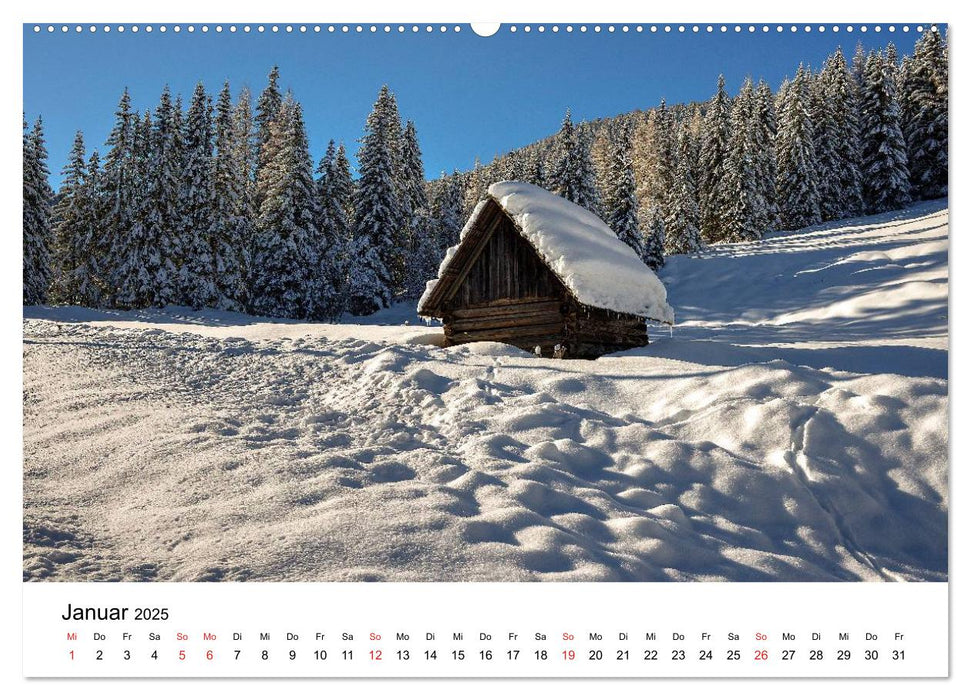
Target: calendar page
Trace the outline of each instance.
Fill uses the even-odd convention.
[[[947,22],[236,22],[26,21],[23,25],[23,676],[43,678],[940,678],[949,676],[949,34]]]

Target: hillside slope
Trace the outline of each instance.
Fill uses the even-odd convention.
[[[407,308],[339,325],[312,325],[182,309],[124,313],[25,307],[24,577],[28,579],[245,580],[938,580],[947,578],[947,203],[933,201],[902,212],[710,249],[698,258],[673,257],[662,273],[679,323],[673,330],[654,328],[650,347],[592,361],[540,359],[498,343],[436,348],[439,329],[415,325]]]

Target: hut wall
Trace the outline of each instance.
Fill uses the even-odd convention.
[[[546,266],[529,244],[523,240],[508,217],[499,216],[494,223],[495,227],[462,283],[446,306],[444,317],[445,333],[448,344],[482,341],[497,341],[512,344],[530,351],[539,345],[545,354],[551,354],[554,346],[563,340],[567,293],[562,284]]]
[[[648,341],[644,320],[636,316],[615,313],[579,305],[526,241],[518,233],[513,222],[500,212],[488,225],[491,232],[465,278],[443,306],[444,331],[448,345],[480,341],[495,341],[508,343],[529,351],[539,346],[544,356],[551,356],[557,343],[566,346],[568,358],[593,357],[623,349],[647,345]]]
[[[564,317],[564,334],[568,351],[567,357],[597,357],[604,354],[631,348],[645,346],[649,343],[645,320],[641,317],[628,314],[621,314],[600,309],[585,307],[574,302],[569,305]]]

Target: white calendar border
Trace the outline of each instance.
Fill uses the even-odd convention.
[[[148,11],[129,2],[86,2],[82,10],[77,2],[53,1],[4,9],[6,35],[0,49],[5,55],[4,94],[22,94],[22,21],[214,21],[326,20],[331,21],[479,21],[638,22],[742,22],[749,21],[810,22],[911,21],[918,14],[935,21],[949,20],[958,44],[951,47],[952,75],[967,74],[961,42],[964,24],[947,2],[928,0],[918,3],[887,1],[869,8],[853,3],[820,0],[811,6],[788,5],[764,1],[726,5],[708,0],[654,7],[617,0],[602,0],[582,6],[564,7],[562,3],[495,0],[472,7],[442,0],[420,0],[409,3],[375,0],[369,3],[313,7],[304,1],[278,0],[270,6],[249,2],[210,4],[172,0]],[[922,692],[949,695],[957,690],[957,683],[890,681],[822,681],[818,683],[767,681],[652,681],[652,686],[634,685],[637,681],[588,682],[569,681],[469,683],[458,681],[415,682],[361,681],[330,681],[317,692],[360,693],[364,688],[384,694],[399,688],[408,695],[492,697],[498,692],[556,693],[560,697],[586,697],[602,689],[611,692],[671,692],[683,696],[708,696],[725,688],[730,694],[784,692],[791,698],[816,697],[821,693],[877,693],[886,697],[911,697]],[[87,681],[78,686],[86,696],[153,698],[185,693],[231,692],[238,697],[263,696],[273,691],[309,690],[308,682],[192,681],[147,684],[136,681]],[[20,472],[22,436],[11,427],[13,451],[5,474],[3,560],[10,567],[2,581],[8,606],[18,607],[22,590],[18,571],[22,557]],[[2,195],[6,222],[2,263],[3,300],[17,299],[19,245],[13,231],[19,230],[19,202],[15,195],[19,153],[13,139],[14,106],[8,105],[2,143],[4,168]],[[75,691],[75,684],[28,682],[20,678],[20,640],[13,612],[5,616],[4,685],[25,697],[63,697]],[[3,426],[19,426],[22,408],[18,372],[22,349],[20,331],[9,333],[2,347],[6,372],[0,373]],[[959,504],[950,514],[951,581],[958,582],[968,579],[967,557],[957,556],[967,520],[960,511],[961,498],[951,500]],[[968,152],[961,132],[953,133],[951,220],[960,222],[960,204]],[[957,632],[951,632],[951,659],[965,659],[971,649],[964,641],[964,604],[951,583],[951,617]],[[956,364],[949,378],[959,398],[952,405],[952,428],[964,414],[967,370]],[[952,124],[961,123],[967,101],[958,81],[952,81]],[[951,278],[951,300],[959,310],[969,301],[962,279]],[[952,239],[951,258],[965,268],[969,266],[966,246],[959,236]],[[952,350],[967,347],[965,324],[952,321]],[[20,328],[21,309],[8,301],[2,306],[7,326]],[[967,437],[952,429],[952,455],[968,455]],[[962,475],[952,470],[950,485],[952,495],[963,489]],[[964,663],[952,664],[954,678],[964,677]]]

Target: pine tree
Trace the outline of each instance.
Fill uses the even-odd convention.
[[[115,306],[128,309],[142,308],[153,303],[160,263],[158,240],[154,233],[157,229],[157,222],[153,220],[154,199],[151,195],[153,154],[152,141],[153,127],[150,114],[146,111],[141,120],[136,117],[132,142],[128,194],[129,207],[127,217],[130,226],[116,246],[115,260]]]
[[[213,182],[212,151],[213,147],[212,110],[211,101],[200,81],[194,90],[187,115],[185,137],[185,166],[182,179],[183,240],[185,257],[181,271],[181,292],[184,303],[195,308],[215,308],[219,298],[215,282],[215,264],[210,233],[213,227]]]
[[[817,175],[818,167],[813,138],[813,125],[810,113],[809,72],[800,66],[794,79],[782,93],[776,149],[778,162],[777,189],[782,227],[789,230],[798,229],[821,222],[820,201]]]
[[[248,184],[248,170],[236,160],[248,150],[237,143],[239,137],[228,80],[222,88],[217,101],[215,123],[215,150],[212,169],[211,225],[208,233],[213,253],[213,266],[215,290],[215,304],[217,308],[233,311],[243,311],[246,296],[244,272],[248,265],[248,245],[251,238],[250,225],[246,202]]]
[[[538,151],[534,158],[527,181],[529,183],[545,189],[549,189],[549,185],[546,165],[546,160]]]
[[[410,271],[407,260],[410,243],[409,217],[410,213],[403,197],[403,192],[407,176],[404,172],[404,143],[405,137],[396,97],[387,85],[383,85],[379,92],[377,107],[384,115],[384,139],[390,153],[392,181],[399,205],[396,209],[396,219],[391,229],[391,249],[378,252],[383,256],[385,266],[389,273],[391,282],[392,301],[399,299],[406,295]]]
[[[851,66],[851,72],[857,87],[857,91],[862,91],[865,85],[865,71],[867,55],[863,46],[862,42],[858,42],[856,46]]]
[[[111,304],[117,304],[118,276],[124,262],[129,234],[131,230],[131,212],[133,189],[133,164],[134,127],[137,118],[131,110],[130,96],[126,87],[115,113],[115,122],[107,141],[108,150],[105,157],[102,180],[102,191],[103,201],[100,209],[102,216],[101,226],[107,240],[106,261],[106,290]]]
[[[168,85],[163,90],[154,114],[148,181],[141,184],[149,207],[146,218],[149,229],[146,235],[158,245],[158,266],[153,272],[155,279],[149,304],[160,307],[181,302],[179,277],[183,262],[185,233],[184,227],[182,178],[185,166],[185,157],[180,104],[173,104]]]
[[[639,206],[639,223],[642,230],[646,230],[648,212],[651,207],[662,201],[664,193],[658,178],[658,158],[660,149],[658,143],[658,109],[654,109],[636,119],[632,134],[632,164],[635,176],[636,194]]]
[[[245,225],[241,235],[239,260],[243,267],[241,271],[244,285],[243,306],[248,307],[251,290],[252,272],[252,261],[255,254],[255,224],[258,214],[255,202],[255,171],[258,146],[254,132],[250,91],[245,87],[240,91],[233,113],[233,141],[236,152],[232,160],[236,171],[234,175],[235,181],[242,184],[239,214]]]
[[[42,120],[39,116],[29,134],[24,120],[23,156],[23,304],[28,305],[42,304],[46,302],[51,281],[51,202],[53,195],[48,180],[47,153],[43,132]]]
[[[77,131],[67,163],[62,171],[63,180],[53,212],[53,242],[52,251],[54,271],[50,297],[56,303],[79,304],[79,273],[83,268],[84,241],[87,237],[85,217],[87,213],[82,188],[87,175],[86,154],[82,132]]]
[[[97,150],[86,161],[83,136],[79,130],[76,135],[69,161],[62,172],[64,178],[54,216],[56,223],[54,234],[54,260],[55,278],[51,295],[56,302],[94,307],[100,302],[101,269],[100,264],[102,252],[99,248],[99,188],[100,165]]]
[[[317,228],[324,242],[320,265],[322,273],[328,281],[331,293],[329,298],[321,296],[321,309],[319,313],[323,318],[338,319],[347,309],[346,293],[351,269],[356,264],[351,254],[353,213],[352,208],[353,184],[344,146],[336,147],[332,139],[317,170],[321,176],[317,182]]]
[[[622,134],[619,143],[611,144],[612,152],[605,180],[608,186],[604,199],[605,221],[618,238],[632,248],[639,257],[644,258],[644,238],[638,224],[638,207],[631,155],[630,138],[629,134]]]
[[[455,172],[451,176],[447,176],[443,173],[440,182],[440,186],[435,190],[431,205],[434,231],[440,259],[448,247],[456,245],[465,220],[463,216],[463,194],[461,186],[459,173]]]
[[[809,76],[809,109],[813,131],[813,141],[816,157],[820,212],[823,221],[839,218],[838,213],[842,208],[839,184],[836,174],[839,152],[843,145],[838,140],[836,118],[827,91],[825,68],[823,72]]]
[[[265,194],[258,217],[256,254],[253,264],[252,306],[257,314],[277,317],[306,318],[320,289],[314,245],[319,235],[316,229],[316,205],[312,163],[301,108],[288,93],[282,104],[280,114],[270,124],[270,133],[263,145],[264,151],[261,156],[264,165],[259,172],[259,186]]]
[[[90,307],[99,307],[110,301],[111,288],[110,283],[110,271],[107,266],[110,259],[111,240],[102,223],[106,220],[105,211],[106,201],[103,192],[103,178],[100,155],[98,149],[93,149],[87,163],[87,175],[82,188],[88,211],[87,219],[90,231],[90,236],[87,242],[87,252],[84,258],[88,269],[87,278],[91,283],[86,294],[80,303]]]
[[[710,242],[723,240],[728,236],[727,223],[730,218],[731,207],[728,162],[731,121],[730,102],[725,86],[724,76],[719,76],[717,91],[708,104],[703,123],[699,159],[701,177],[699,181],[699,201],[701,212],[701,232],[705,241]]]
[[[596,190],[602,194],[603,201],[602,203],[604,216],[608,215],[606,201],[611,184],[610,179],[610,167],[614,154],[614,143],[623,140],[632,141],[631,134],[622,126],[618,133],[612,134],[609,128],[600,128],[591,142],[590,155],[593,168]]]
[[[643,260],[647,266],[656,271],[665,265],[664,254],[666,233],[663,214],[659,206],[650,207],[647,218],[648,222],[642,256]]]
[[[424,292],[426,281],[433,278],[438,265],[439,258],[436,241],[431,229],[431,219],[424,175],[424,167],[416,130],[413,121],[408,121],[402,135],[401,186],[400,199],[404,209],[408,235],[406,291],[405,296],[409,298],[417,298]]]
[[[862,172],[865,200],[868,212],[875,213],[901,208],[910,202],[910,188],[906,146],[900,126],[900,107],[893,95],[892,80],[885,56],[872,51],[867,58],[865,72],[865,83],[861,100]]]
[[[861,214],[863,210],[862,187],[859,165],[861,161],[859,131],[859,111],[858,88],[841,51],[837,49],[827,60],[818,79],[821,88],[816,109],[820,114],[815,131],[823,142],[820,177],[821,195],[821,213],[824,219],[840,219]]]
[[[658,227],[653,219],[660,215],[662,222],[668,218],[674,190],[677,163],[675,128],[674,117],[663,98],[655,114],[653,145],[655,150],[654,163],[654,176],[653,181],[656,188],[649,207],[643,218],[646,231],[651,231],[651,226]],[[656,207],[658,211],[653,213],[651,209]]]
[[[940,32],[933,27],[923,33],[916,45],[914,54],[902,70],[900,97],[902,128],[906,141],[911,185],[915,196],[924,199],[946,196],[948,192],[948,69],[946,51]]]
[[[254,206],[258,212],[266,193],[259,188],[259,172],[265,164],[265,156],[264,147],[270,136],[272,122],[280,115],[283,100],[283,96],[279,88],[279,70],[277,66],[273,66],[268,76],[268,83],[262,92],[257,102],[255,119],[256,127],[256,139],[253,145],[254,151]]]
[[[393,297],[396,280],[403,278],[403,270],[392,271],[396,255],[395,244],[398,239],[401,222],[401,214],[395,182],[396,168],[395,144],[389,143],[389,90],[384,85],[367,120],[357,159],[360,176],[354,202],[355,217],[354,234],[358,264],[351,282],[351,311],[357,315],[366,315],[389,306]]]
[[[700,230],[700,215],[697,198],[697,187],[694,175],[693,158],[693,140],[689,125],[681,128],[678,137],[678,154],[671,200],[665,225],[665,249],[672,254],[691,254],[699,251],[702,246]]]
[[[480,159],[476,155],[472,169],[468,174],[464,187],[463,206],[464,219],[469,217],[479,202],[486,197],[487,191],[489,184],[486,180],[486,176]]]
[[[777,228],[779,224],[779,213],[776,186],[777,171],[776,166],[776,143],[777,121],[773,97],[770,86],[761,79],[756,90],[754,121],[755,119],[755,129],[753,134],[756,165],[757,188],[764,203],[764,209],[757,218],[757,229],[763,232]]]
[[[730,241],[748,241],[760,239],[764,231],[762,227],[767,219],[765,200],[761,191],[756,148],[757,144],[758,115],[754,89],[751,79],[746,79],[739,94],[734,101],[731,111],[727,174],[724,182],[727,189],[729,207],[723,224],[724,239]]]
[[[893,42],[888,42],[885,51],[886,69],[889,74],[891,87],[891,91],[895,99],[900,99],[897,93],[899,60],[896,48]]]
[[[561,128],[556,138],[558,150],[554,166],[549,178],[549,184],[553,192],[599,215],[600,205],[599,194],[596,190],[595,179],[586,138],[574,127],[569,109],[562,123]]]

